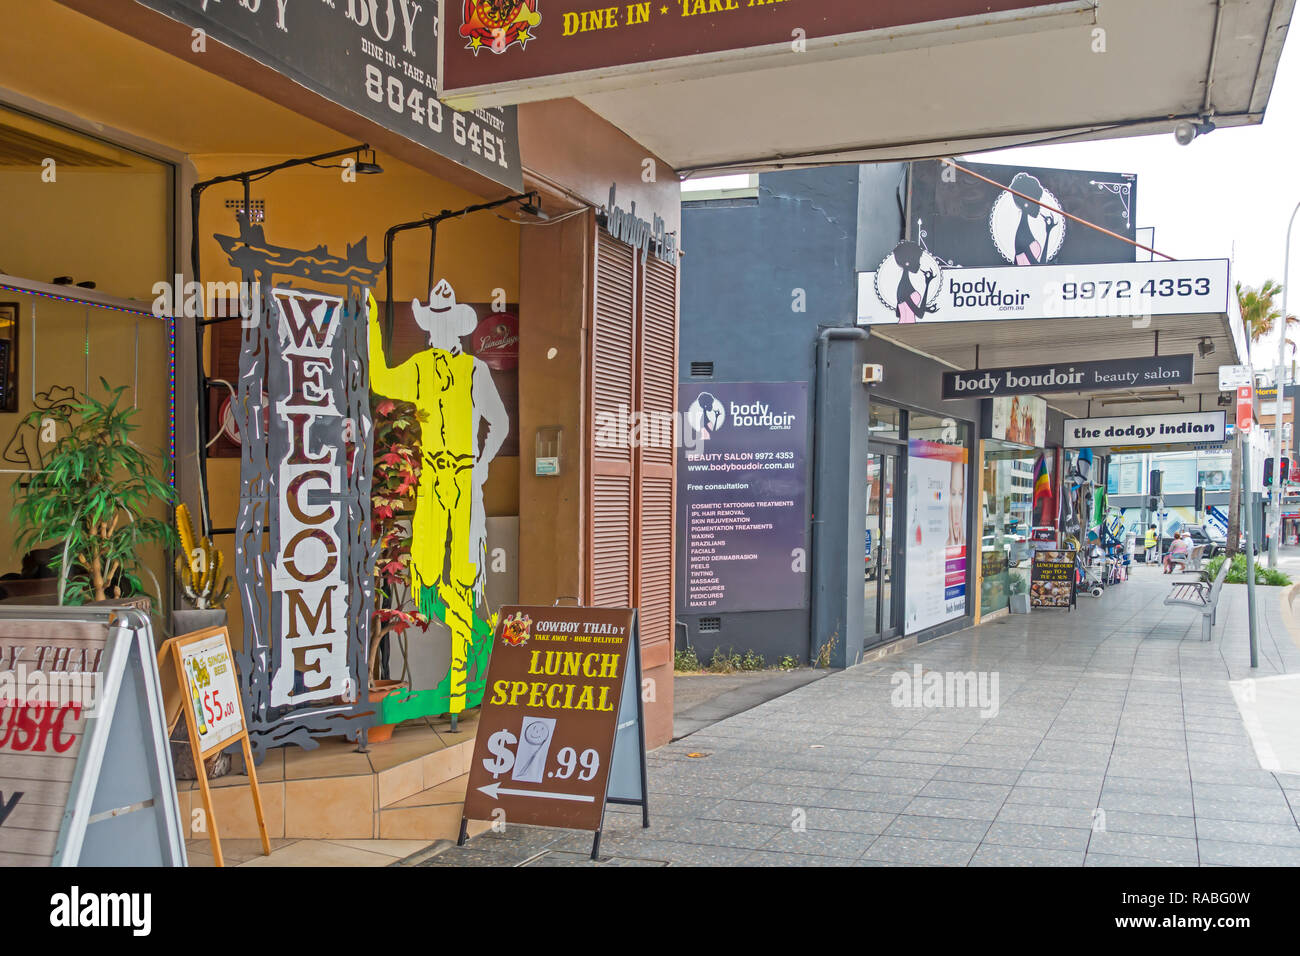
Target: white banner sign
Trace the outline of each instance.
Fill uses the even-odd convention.
[[[1252,385],[1251,367],[1247,365],[1230,365],[1219,367],[1219,391],[1234,391],[1238,388]]]
[[[1131,416],[1065,420],[1064,448],[1145,446],[1150,445],[1220,443],[1226,439],[1226,414],[1222,411],[1211,412]]]
[[[859,273],[858,323],[864,325],[1031,319],[1136,317],[1226,312],[1230,278],[1227,260],[1189,260],[1057,266],[974,268],[945,268],[927,251],[911,241],[900,243],[875,271]]]

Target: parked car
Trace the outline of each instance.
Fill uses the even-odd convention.
[[[1201,558],[1208,559],[1223,551],[1226,543],[1210,536],[1203,525],[1185,525],[1178,529],[1180,533],[1185,532],[1190,534],[1193,548],[1200,546],[1205,547]],[[1160,540],[1160,550],[1162,554],[1168,554],[1173,538],[1173,533],[1166,533]]]

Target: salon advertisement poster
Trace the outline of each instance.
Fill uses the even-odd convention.
[[[963,447],[922,440],[911,440],[908,448],[905,634],[912,634],[965,615],[967,611],[967,515],[966,486],[968,451]]]
[[[808,386],[802,382],[754,383],[716,383],[679,385],[679,406],[683,411],[682,438],[677,475],[679,526],[684,533],[679,609],[688,613],[709,614],[721,612],[792,609],[807,606],[807,577],[803,558],[807,547],[806,521]]]

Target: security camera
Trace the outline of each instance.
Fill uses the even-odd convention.
[[[1198,132],[1196,126],[1189,121],[1184,120],[1177,123],[1174,128],[1174,135],[1178,144],[1184,146],[1190,145],[1196,137]]]

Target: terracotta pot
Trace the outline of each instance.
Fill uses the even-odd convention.
[[[406,687],[406,682],[397,680],[371,680],[369,694],[369,703],[377,704],[394,691]],[[377,724],[368,729],[367,736],[368,743],[382,743],[390,740],[396,725],[392,724]]]

